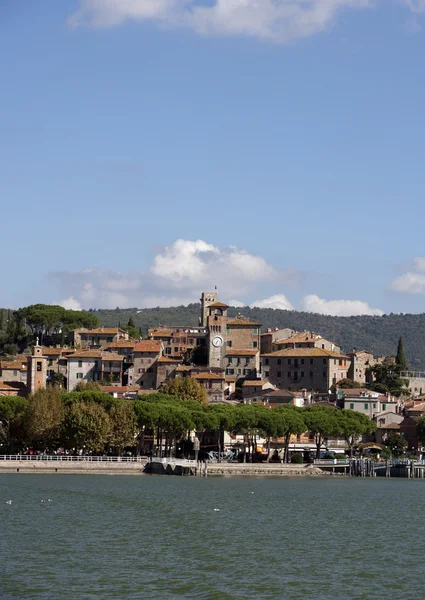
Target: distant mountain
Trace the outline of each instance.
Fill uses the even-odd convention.
[[[404,348],[412,370],[425,370],[425,314],[391,314],[380,317],[374,316],[336,317],[310,313],[245,307],[244,308],[229,308],[229,316],[235,316],[239,313],[253,320],[261,322],[264,330],[276,327],[280,328],[287,327],[300,331],[313,331],[342,346],[343,351],[348,352],[354,349],[365,349],[377,355],[395,355],[399,337],[403,336]],[[131,316],[137,328],[141,328],[144,336],[148,328],[161,325],[197,325],[200,313],[200,304],[189,304],[191,305],[167,308],[133,309],[97,310],[93,311],[104,326],[126,325]]]

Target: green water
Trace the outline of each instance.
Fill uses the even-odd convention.
[[[425,539],[424,513],[425,481],[329,478],[192,478],[157,476],[28,475],[0,475],[0,599],[77,599],[102,598],[169,599],[180,598],[214,600],[239,599],[380,599],[425,599],[424,559]]]

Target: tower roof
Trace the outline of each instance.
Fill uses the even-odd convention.
[[[221,302],[215,302],[212,304],[208,305],[208,308],[227,308],[230,306],[226,304]]]

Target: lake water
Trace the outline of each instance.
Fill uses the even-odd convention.
[[[378,599],[405,600],[425,598],[424,558],[425,542],[425,480],[320,478],[198,478],[153,476],[35,475],[0,474],[0,599],[7,599],[159,599],[165,600],[179,598],[214,600],[239,599]]]

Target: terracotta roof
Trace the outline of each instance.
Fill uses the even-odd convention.
[[[199,373],[201,374],[196,374],[192,376],[193,379],[202,380],[218,380],[223,381],[226,377],[222,376],[212,373]]]
[[[377,425],[377,428],[380,429],[392,430],[396,430],[400,429],[400,424],[398,423],[389,423],[385,425]]]
[[[179,365],[176,370],[179,372],[186,372],[190,371],[195,367],[188,365]]]
[[[151,337],[173,337],[173,332],[170,330],[160,330],[150,331],[149,329],[148,335]]]
[[[373,392],[373,391],[366,388],[338,388],[338,391],[343,393],[345,397],[361,397],[363,398],[362,394],[366,394],[368,398],[370,395],[374,394],[378,394],[379,396],[378,392]],[[379,398],[375,395],[375,399]]]
[[[137,342],[134,340],[118,340],[115,342],[113,342],[107,345],[107,348],[134,348]]]
[[[76,331],[80,334],[92,334],[96,335],[105,334],[117,334],[121,331],[123,331],[122,329],[118,328],[98,328],[96,329],[84,329],[78,330]]]
[[[425,412],[425,402],[421,402],[423,403],[415,403],[414,406],[406,406],[406,409],[410,412]]]
[[[259,353],[259,349],[251,349],[233,350],[229,347],[226,352],[226,356],[254,356],[258,354]]]
[[[149,340],[143,340],[134,345],[134,352],[146,352],[157,353],[161,352],[162,345],[159,341]]]
[[[242,387],[261,387],[268,382],[261,380],[246,380],[242,383]]]
[[[12,361],[2,361],[0,362],[0,366],[2,370],[21,370],[26,371],[27,369],[27,364],[26,362],[27,358],[25,355],[25,359]]]
[[[265,396],[263,397],[291,397],[293,398],[298,397],[298,394],[290,391],[285,389],[284,390],[280,389],[275,389],[277,390],[272,390],[263,395]],[[302,393],[299,393],[300,397]]]
[[[226,304],[221,302],[215,302],[215,303],[208,305],[207,308],[227,308],[230,306]]]
[[[227,321],[227,326],[246,326],[259,327],[262,325],[261,324],[257,322],[251,321],[249,319],[237,317],[229,321]]]
[[[173,363],[177,364],[181,362],[180,361],[179,359],[175,359],[168,357],[164,356],[160,356],[162,357],[159,357],[157,362],[166,363]]]
[[[335,352],[313,347],[314,348],[290,348],[277,351],[273,353],[265,354],[261,355],[264,357],[312,357],[325,357],[343,359],[348,359],[347,355],[339,354]]]
[[[63,348],[49,347],[42,347],[42,352],[43,356],[50,356],[61,355],[63,350]]]
[[[139,390],[138,386],[132,385],[134,386],[101,386],[102,391],[109,393],[114,392],[126,393],[127,392],[135,392]]]
[[[225,379],[226,382],[230,383],[234,383],[236,382],[236,378],[234,377],[230,377],[226,376]]]
[[[310,332],[299,332],[288,338],[275,341],[273,344],[278,345],[290,343],[299,343],[306,342],[306,343],[310,342],[311,343],[323,339],[320,335]]]
[[[17,388],[13,387],[10,385],[4,382],[0,382],[0,391],[2,390],[4,391],[17,390]]]
[[[118,361],[122,362],[124,357],[118,354],[110,352],[99,350],[88,350],[86,351],[82,350],[76,352],[72,355],[67,358],[72,359],[76,358],[80,359],[89,358],[95,358],[100,359],[106,361]]]

